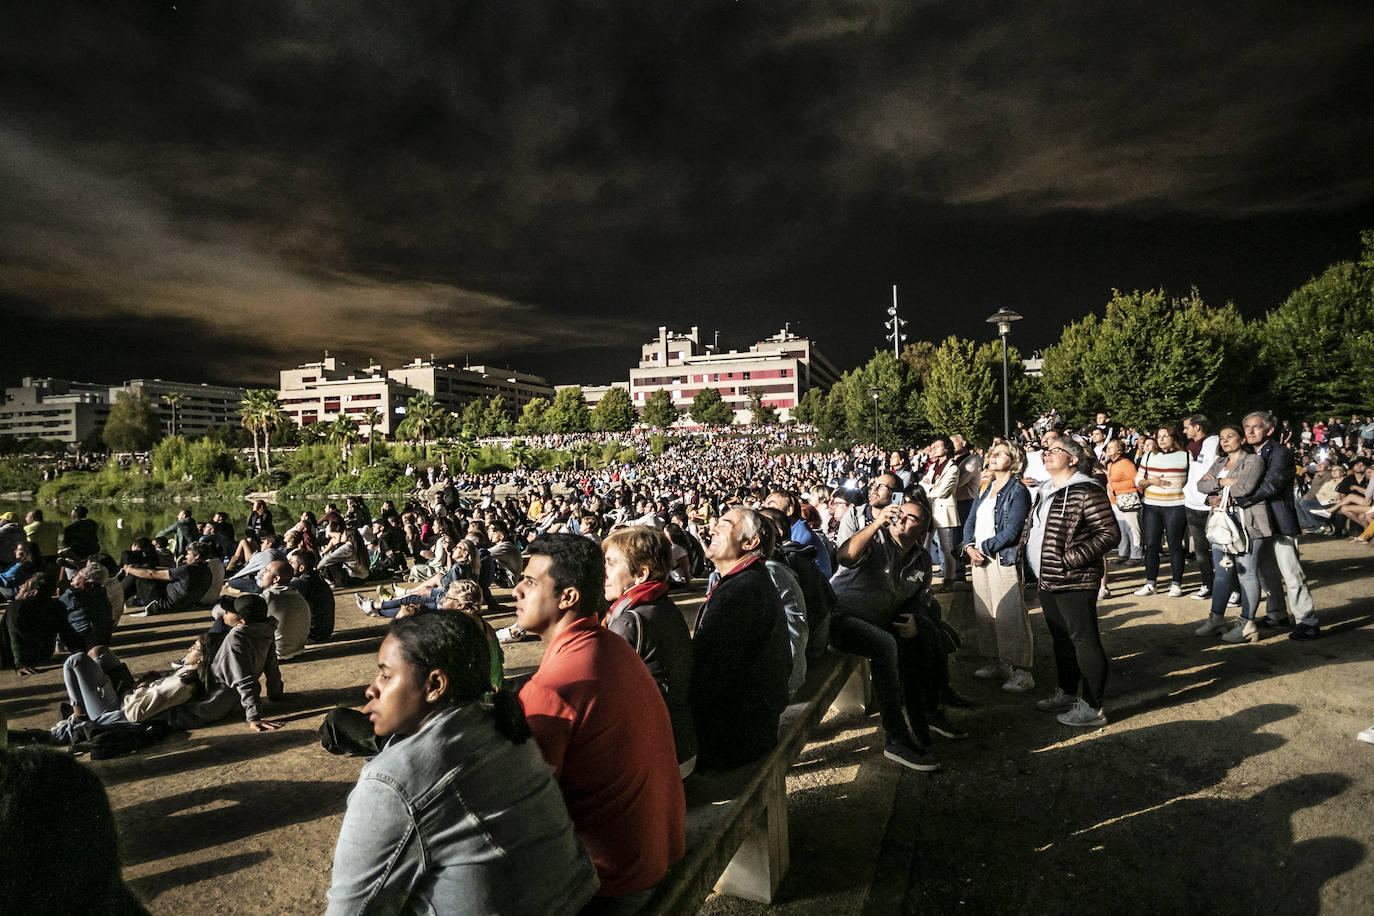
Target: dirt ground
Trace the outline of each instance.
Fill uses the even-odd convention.
[[[1112,569],[1118,597],[1102,603],[1103,638],[1112,662],[1106,729],[1074,732],[1033,709],[1031,697],[1012,697],[970,675],[977,659],[960,655],[954,662],[954,682],[978,707],[958,715],[972,736],[936,745],[947,770],[935,775],[914,774],[885,761],[876,716],[827,721],[789,777],[791,865],[773,908],[715,896],[703,908],[706,913],[1162,913],[1374,913],[1374,747],[1354,741],[1355,732],[1374,722],[1374,604],[1368,575],[1374,552],[1345,542],[1322,540],[1303,543],[1304,562],[1323,623],[1324,638],[1307,644],[1272,635],[1257,645],[1232,646],[1191,635],[1207,608],[1203,601],[1128,595],[1140,581],[1140,568]],[[345,800],[363,762],[321,751],[316,730],[325,710],[359,703],[385,627],[356,610],[351,593],[339,595],[338,638],[282,666],[288,696],[270,712],[288,723],[281,731],[256,735],[239,721],[171,738],[137,755],[92,764],[108,787],[123,837],[126,877],[155,914],[311,913],[321,911]],[[135,672],[168,665],[205,625],[204,613],[125,621],[113,643]],[[0,674],[0,700],[13,728],[51,726],[62,693],[59,667],[28,678]],[[1054,686],[1048,636],[1035,609],[1036,681]],[[507,647],[508,674],[531,670],[541,653],[538,642]],[[955,617],[964,612],[967,596],[956,592],[949,602]],[[679,603],[691,617],[700,601],[696,597]]]

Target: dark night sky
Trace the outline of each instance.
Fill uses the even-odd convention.
[[[274,384],[275,371],[323,352],[393,364],[420,355],[512,365],[566,383],[621,379],[658,324],[720,331],[722,345],[741,347],[791,321],[844,367],[865,359],[878,345],[893,282],[912,337],[989,336],[983,318],[1002,305],[1024,314],[1015,338],[1027,351],[1055,341],[1062,322],[1104,307],[1111,290],[1162,287],[1259,315],[1329,263],[1357,255],[1359,229],[1374,228],[1374,21],[1364,3],[976,2],[496,2],[484,4],[248,2],[12,2],[0,9],[0,383],[28,374],[113,382],[136,376]]]

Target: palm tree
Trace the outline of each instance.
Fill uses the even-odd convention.
[[[264,389],[259,391],[262,401],[261,425],[263,430],[265,470],[270,472],[271,468],[270,459],[270,436],[272,431],[282,427],[291,421],[282,409],[277,390]]]
[[[366,409],[362,415],[363,422],[368,428],[368,467],[373,466],[373,440],[376,434],[376,427],[382,422],[383,416],[380,410],[374,407]]]
[[[258,444],[258,431],[262,416],[262,402],[260,390],[251,389],[246,391],[240,402],[240,424],[251,433],[253,442],[253,462],[256,473],[260,474],[262,470],[262,464]]]
[[[179,404],[185,399],[185,394],[178,392],[171,392],[161,395],[161,400],[171,407],[171,418],[169,435],[173,436],[177,434],[178,420],[177,409]]]
[[[460,438],[452,445],[452,452],[458,472],[465,474],[472,459],[477,453],[478,449],[474,442],[466,438]]]
[[[352,443],[359,437],[359,426],[354,419],[344,414],[339,414],[329,426],[327,434],[329,441],[339,446],[342,465],[346,468]]]
[[[512,442],[507,450],[517,469],[523,467],[526,462],[530,459],[532,453],[530,448],[523,440],[517,439]]]
[[[424,456],[428,458],[428,434],[439,426],[446,411],[430,394],[421,393],[409,398],[406,407],[406,417],[399,426],[397,432],[409,440],[418,443]]]

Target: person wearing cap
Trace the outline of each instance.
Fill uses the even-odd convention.
[[[28,538],[22,526],[17,523],[13,512],[0,513],[0,560],[6,560],[15,556],[16,548],[21,544],[28,542]]]

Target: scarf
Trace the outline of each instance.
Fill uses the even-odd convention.
[[[664,581],[650,580],[631,587],[611,606],[603,622],[608,623],[615,614],[622,610],[651,603],[666,594],[668,590],[668,584]]]

